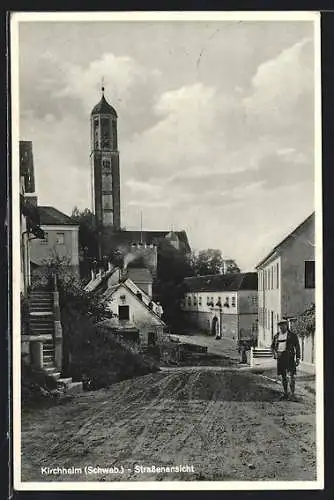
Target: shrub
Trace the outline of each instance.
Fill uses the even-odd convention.
[[[71,366],[71,372],[73,379],[83,379],[87,387],[94,389],[108,386],[118,381],[153,372],[159,369],[157,363],[153,361],[150,357],[141,354],[138,347],[118,338],[112,333],[110,329],[97,326],[92,323],[87,323],[75,340],[75,348],[73,351]]]
[[[315,329],[315,304],[312,304],[309,308],[296,319],[293,324],[293,330],[301,337],[308,337],[314,335]]]
[[[46,374],[44,371],[38,370],[22,362],[21,365],[21,403],[23,407],[30,407],[58,400],[61,394],[57,389],[57,381],[52,377]]]

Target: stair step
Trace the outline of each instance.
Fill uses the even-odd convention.
[[[70,382],[66,387],[66,393],[78,393],[83,392],[83,382]]]
[[[53,362],[53,366],[46,365],[48,366],[43,367],[44,371],[46,371],[48,374],[55,373],[58,371],[57,368]]]
[[[52,359],[50,360],[43,360],[43,363],[44,369],[49,368],[56,368],[55,365],[54,360]]]
[[[62,377],[58,379],[58,381],[61,385],[62,384],[66,385],[73,382],[72,377]]]
[[[31,328],[32,332],[32,334],[52,334],[53,332],[53,328],[49,327],[42,327],[38,328]]]
[[[52,328],[53,326],[53,321],[32,321],[34,322],[30,323],[33,327],[44,327]]]

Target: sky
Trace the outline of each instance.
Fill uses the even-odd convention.
[[[102,76],[108,101],[117,110],[121,184],[121,226],[139,230],[141,210],[144,230],[186,230],[192,249],[220,248],[224,257],[235,259],[242,270],[249,271],[284,237],[314,210],[314,70],[313,23],[309,21],[270,21],[82,22],[20,22],[19,27],[19,67],[20,139],[33,141],[36,188],[40,205],[51,205],[69,215],[74,207],[91,208],[90,133],[90,111],[99,100]]]

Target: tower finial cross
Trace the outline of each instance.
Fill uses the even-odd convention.
[[[103,96],[104,94],[105,87],[104,82],[104,76],[102,76],[101,83],[101,90]]]

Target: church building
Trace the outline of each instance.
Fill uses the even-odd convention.
[[[92,191],[93,205],[96,218],[97,228],[112,227],[117,231],[120,229],[120,186],[119,157],[117,135],[117,114],[115,110],[106,100],[104,96],[104,87],[102,87],[102,97],[100,101],[93,109],[91,113],[91,150],[92,172]]]
[[[102,85],[102,94],[100,102],[94,107],[91,113],[91,155],[92,204],[99,236],[99,259],[110,255],[112,250],[119,250],[128,260],[130,255],[135,254],[130,260],[143,260],[152,263],[157,261],[156,253],[161,239],[166,239],[177,250],[189,255],[191,251],[186,232],[182,231],[145,231],[141,230],[135,231],[127,231],[121,229],[120,205],[121,201],[120,190],[120,169],[117,130],[117,124],[118,116],[116,111],[107,101],[104,94],[105,89]],[[157,270],[153,269],[153,276]]]

